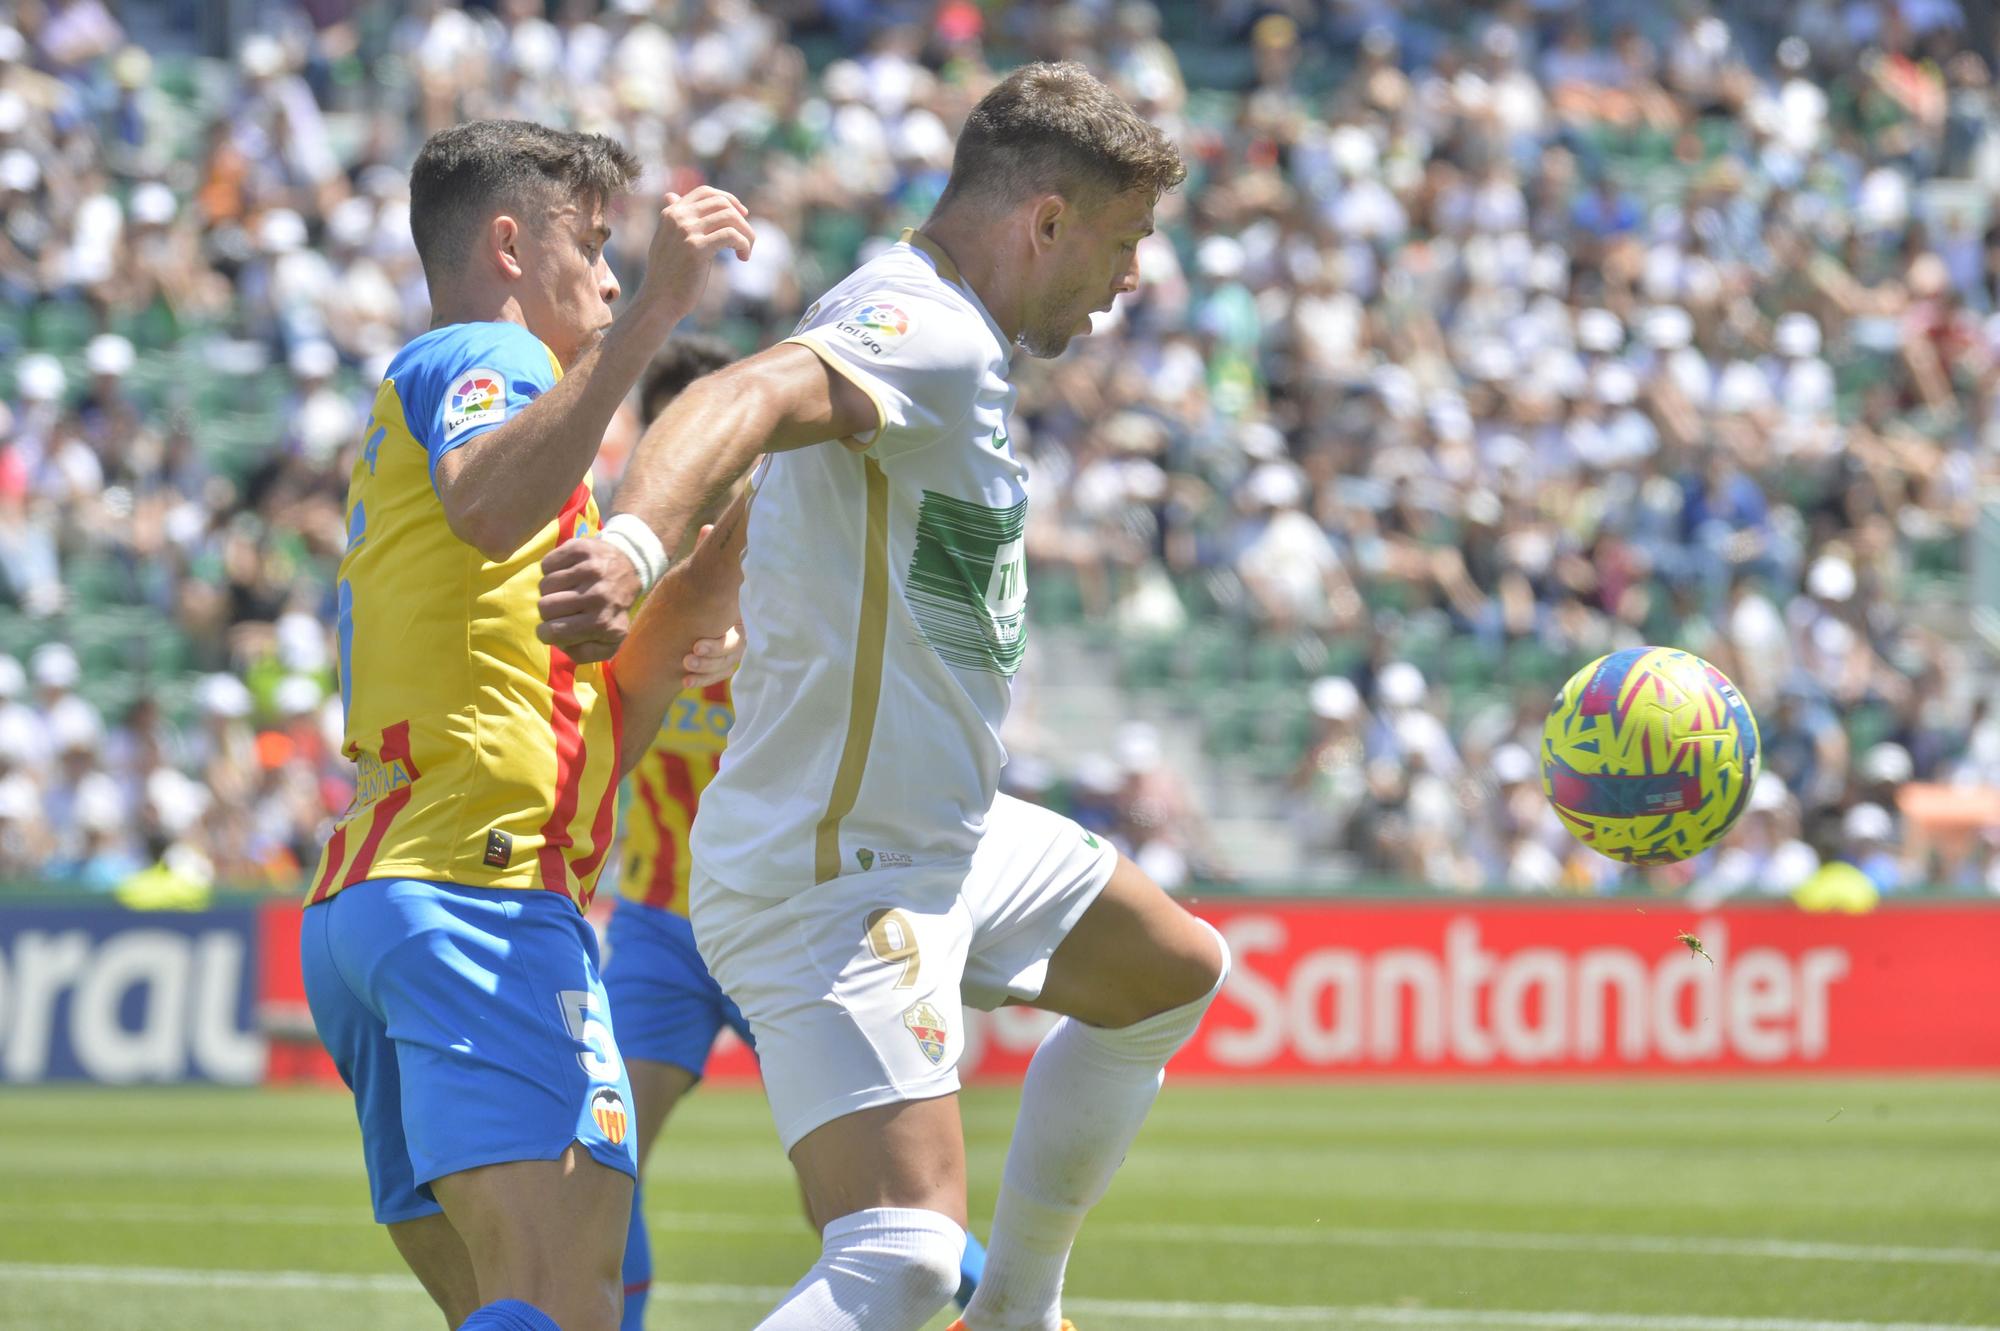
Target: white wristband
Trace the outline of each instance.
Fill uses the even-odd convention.
[[[649,591],[667,571],[671,562],[661,541],[645,521],[632,513],[619,513],[610,518],[600,530],[599,536],[625,554],[639,575],[641,596]]]

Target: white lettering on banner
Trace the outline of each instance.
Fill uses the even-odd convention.
[[[1361,956],[1347,949],[1329,949],[1307,955],[1295,969],[1291,989],[1294,1039],[1302,1057],[1317,1064],[1356,1061],[1363,1049],[1360,994],[1363,977]],[[1332,1003],[1330,1020],[1321,1022],[1322,993],[1332,996],[1336,992],[1341,996]]]
[[[103,943],[89,971],[73,992],[70,1029],[80,1066],[92,1079],[115,1084],[176,1079],[185,1072],[184,1021],[190,961],[186,938],[160,930],[137,929],[117,934]],[[146,990],[138,1030],[129,1030],[120,1022],[120,1009],[129,991],[142,987]]]
[[[1399,1052],[1404,1021],[1397,1000],[1397,988],[1407,988],[1413,1019],[1413,1054],[1422,1061],[1435,1062],[1444,1055],[1444,1032],[1441,976],[1436,957],[1414,949],[1389,949],[1376,955],[1372,968],[1374,983],[1369,1001],[1373,1020],[1371,1053],[1378,1062],[1393,1059]]]
[[[111,1083],[176,1080],[191,1074],[225,1082],[254,1083],[265,1072],[264,1038],[238,1026],[238,1005],[248,956],[245,941],[236,930],[216,929],[192,935],[156,928],[134,928],[94,941],[86,930],[24,930],[0,947],[0,1076],[11,1082],[34,1082],[48,1076],[53,1049],[67,1049],[84,1076]]]
[[[1395,1062],[1538,1065],[1568,1061],[1634,1063],[1652,1058],[1693,1066],[1731,1056],[1755,1063],[1821,1059],[1828,1049],[1829,990],[1851,972],[1851,959],[1841,947],[1810,948],[1793,956],[1766,946],[1734,953],[1723,921],[1706,917],[1695,926],[1708,957],[1678,946],[1651,958],[1623,947],[1589,947],[1570,952],[1543,946],[1500,952],[1484,947],[1477,918],[1452,917],[1436,948],[1395,947],[1369,954],[1350,948],[1316,949],[1292,956],[1283,970],[1290,939],[1283,916],[1247,914],[1228,919],[1222,929],[1236,960],[1223,994],[1249,1021],[1212,1023],[1203,1035],[1208,1056],[1223,1066],[1255,1069],[1291,1056],[1311,1066]]]
[[[246,962],[246,939],[229,931],[212,931],[198,938],[194,976],[196,988],[191,1011],[191,1052],[194,1065],[216,1081],[235,1084],[251,1084],[263,1079],[267,1062],[266,1041],[258,1031],[240,1029],[237,1020],[238,996]]]
[[[1451,998],[1452,1042],[1458,1057],[1466,1062],[1481,1064],[1491,1062],[1495,1053],[1493,1042],[1478,1023],[1478,992],[1492,977],[1496,955],[1480,949],[1477,924],[1465,919],[1455,919],[1445,929],[1445,942],[1448,972],[1452,977]]]
[[[1851,961],[1844,950],[1831,948],[1809,950],[1801,957],[1798,1002],[1799,1056],[1808,1059],[1817,1059],[1825,1054],[1829,1036],[1827,1004],[1828,992],[1833,984],[1851,973]]]
[[[1551,949],[1529,949],[1517,954],[1513,962],[1502,970],[1494,988],[1492,1016],[1495,1036],[1504,1055],[1512,1061],[1529,1064],[1560,1060],[1568,1045],[1566,956]],[[1528,996],[1540,990],[1539,1017],[1532,1025],[1528,1013]]]
[[[1283,949],[1287,934],[1282,924],[1272,917],[1248,915],[1228,920],[1220,929],[1229,947],[1233,961],[1223,994],[1253,1018],[1249,1028],[1208,1026],[1207,1051],[1223,1066],[1257,1067],[1277,1059],[1285,1049],[1287,1025],[1284,993],[1252,964],[1253,956]],[[1314,953],[1303,959],[1294,972],[1295,980],[1315,958],[1329,954]],[[1311,1023],[1303,1017],[1294,1019],[1294,1030],[1307,1030]],[[1292,987],[1296,995],[1302,987]]]
[[[1646,1000],[1646,964],[1637,954],[1625,949],[1608,947],[1587,950],[1578,960],[1576,979],[1577,1057],[1587,1060],[1598,1059],[1603,1054],[1607,1011],[1611,1006],[1611,992],[1616,988],[1618,1021],[1618,1055],[1623,1061],[1643,1060],[1647,1050],[1650,1007]]]
[[[53,1027],[56,995],[81,975],[90,956],[90,939],[81,930],[52,935],[30,930],[19,935],[13,960],[14,990],[10,1002],[0,1002],[10,1019],[6,1026],[4,1066],[7,1080],[37,1081],[46,1070]]]

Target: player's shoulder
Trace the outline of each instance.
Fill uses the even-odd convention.
[[[980,370],[1007,361],[1008,348],[971,297],[955,284],[944,279],[915,249],[899,243],[862,265],[811,307],[800,324],[800,333],[845,341],[873,362]]]
[[[450,324],[427,331],[408,343],[392,360],[384,376],[402,385],[421,385],[441,392],[447,382],[482,369],[509,377],[524,375],[540,377],[554,374],[557,365],[551,349],[524,326],[505,321]]]
[[[560,376],[559,366],[549,347],[522,325],[504,321],[449,324],[428,331],[409,342],[390,363],[383,377],[392,382],[414,430],[440,415],[448,439],[475,425],[505,420],[510,385],[527,385],[529,394],[551,386]]]

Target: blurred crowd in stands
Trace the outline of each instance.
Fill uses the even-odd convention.
[[[748,201],[760,238],[750,263],[723,262],[692,325],[749,352],[786,332],[811,298],[929,209],[949,169],[954,129],[997,70],[1029,57],[1083,59],[1182,143],[1192,170],[1140,254],[1145,284],[1060,362],[1020,361],[1015,437],[1032,462],[1036,622],[1101,643],[1136,711],[1165,720],[1091,756],[1028,733],[1009,779],[1108,830],[1170,880],[1228,876],[1193,809],[1217,781],[1259,783],[1299,840],[1301,875],[1329,886],[1389,879],[1457,890],[1787,893],[1839,860],[1887,894],[1921,885],[2000,893],[2000,819],[1964,813],[2000,784],[2000,707],[1991,655],[1969,633],[1964,558],[1982,487],[2000,484],[2000,119],[1992,19],[1958,0],[1612,0],[972,3],[968,0],[544,0],[262,3],[221,60],[186,50],[200,5],[18,0],[0,42],[0,873],[105,889],[151,877],[292,889],[351,790],[328,646],[344,487],[374,379],[430,315],[406,220],[406,168],[425,133],[467,117],[514,116],[614,134],[651,165],[642,192],[718,183]],[[1645,641],[1689,648],[1732,675],[1762,718],[1766,768],[1745,823],[1719,853],[1640,880],[1569,842],[1541,798],[1536,739],[1555,687],[1596,654]],[[630,284],[651,224],[642,204],[626,207],[609,253]],[[605,443],[599,481],[614,486],[639,422],[622,415]],[[1160,731],[1200,736],[1201,770],[1169,770]]]

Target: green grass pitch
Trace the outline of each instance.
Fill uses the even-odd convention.
[[[1068,1309],[1083,1331],[1260,1326],[1498,1331],[1844,1331],[2000,1325],[2000,1080],[1796,1080],[1170,1087],[1071,1262]],[[345,1096],[321,1091],[0,1089],[0,1331],[356,1331],[442,1325],[367,1215],[356,1128]],[[708,1088],[683,1107],[654,1161],[648,1207],[659,1257],[652,1328],[749,1328],[817,1248],[797,1216],[794,1186],[755,1093]],[[1014,1107],[1011,1093],[980,1090],[965,1099],[976,1218],[989,1212]]]

